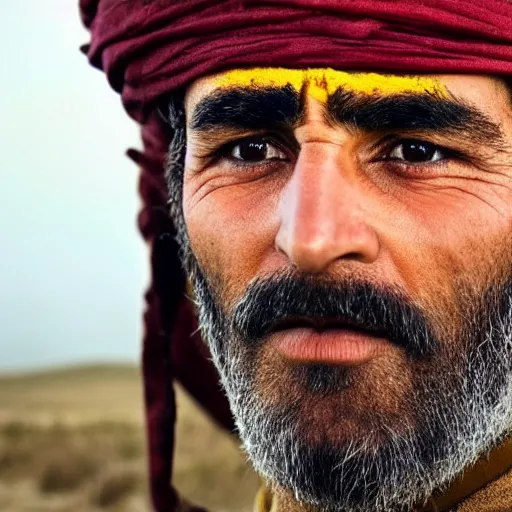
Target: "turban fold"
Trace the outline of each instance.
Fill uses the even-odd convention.
[[[258,0],[80,0],[81,18],[91,32],[91,42],[85,48],[91,63],[105,72],[112,87],[120,93],[126,111],[142,125],[143,153],[131,149],[128,154],[141,167],[140,192],[144,203],[139,218],[139,228],[151,247],[152,283],[146,295],[145,329],[143,359],[153,505],[157,512],[177,511],[177,496],[170,485],[172,461],[175,408],[172,381],[176,377],[220,424],[229,430],[233,430],[233,421],[206,348],[199,340],[195,316],[190,303],[184,300],[185,277],[179,264],[173,226],[167,211],[164,163],[172,133],[154,112],[160,99],[203,76],[229,69],[247,67],[285,67],[292,68],[329,67],[342,70],[369,70],[401,74],[422,73],[473,73],[512,76],[512,0]]]
[[[124,104],[131,116],[140,121],[145,119],[158,97],[184,86],[201,76],[231,68],[249,67],[330,67],[345,70],[353,69],[403,73],[423,72],[512,74],[512,3],[507,0],[433,0],[409,1],[375,0],[81,0],[83,19],[90,28],[92,37],[88,53],[91,63],[105,71],[113,88],[121,93]]]

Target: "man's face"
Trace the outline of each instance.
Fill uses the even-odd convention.
[[[512,251],[512,108],[509,92],[500,80],[474,76],[398,77],[316,70],[253,70],[225,73],[196,81],[186,93],[187,143],[183,181],[183,216],[186,229],[188,265],[193,277],[203,329],[226,388],[243,442],[257,470],[300,500],[327,509],[360,510],[393,507],[425,498],[434,488],[447,482],[481,453],[504,437],[511,427],[512,361],[511,319]]]

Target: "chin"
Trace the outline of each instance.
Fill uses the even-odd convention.
[[[420,374],[420,369],[408,366],[408,360],[398,351],[359,365],[338,365],[289,361],[267,347],[263,347],[257,360],[253,383],[254,401],[271,416],[294,418],[298,434],[304,442],[313,446],[325,443],[340,447],[351,444],[358,440],[374,448],[378,448],[389,429],[404,434],[414,428],[418,409],[415,395],[413,374]]]

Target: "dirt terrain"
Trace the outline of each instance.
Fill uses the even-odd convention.
[[[0,377],[0,511],[5,512],[79,512],[90,511],[145,512],[150,510],[147,495],[145,445],[143,425],[141,386],[138,369],[128,366],[88,366],[28,375]],[[249,468],[235,441],[214,426],[182,390],[177,388],[178,417],[174,481],[181,493],[195,503],[208,507],[213,512],[248,512],[252,510],[253,499],[259,484],[258,478]]]

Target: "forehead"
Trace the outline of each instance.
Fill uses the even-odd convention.
[[[216,88],[243,87],[283,87],[289,85],[298,92],[306,91],[308,95],[319,101],[326,102],[329,96],[341,88],[345,90],[361,94],[372,94],[376,92],[382,95],[397,94],[406,92],[415,93],[427,92],[431,94],[446,95],[446,87],[438,80],[432,77],[385,75],[374,73],[353,73],[326,68],[299,70],[280,68],[257,68],[246,70],[233,70],[214,77],[213,82]]]
[[[490,114],[495,113],[493,117],[500,118],[504,111],[510,110],[509,96],[503,82],[493,77],[480,75],[407,75],[385,74],[370,72],[351,72],[336,70],[329,68],[315,68],[302,70],[283,68],[252,68],[250,69],[236,69],[198,79],[187,89],[186,104],[188,112],[205,97],[224,90],[235,89],[258,89],[270,87],[292,87],[297,94],[306,94],[306,101],[313,99],[325,103],[330,95],[339,90],[353,93],[359,96],[394,96],[410,94],[427,94],[442,98],[454,97],[463,99],[467,103],[475,105]]]

